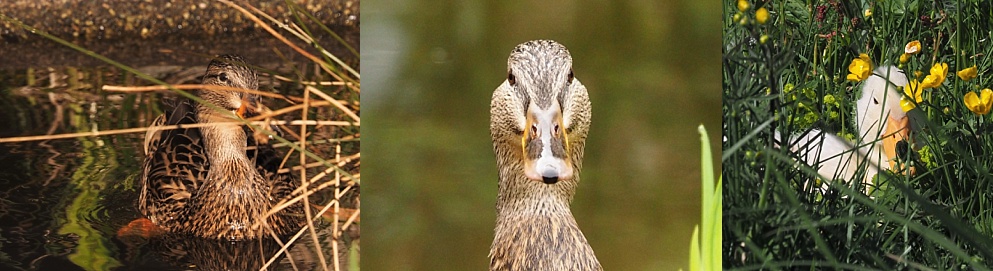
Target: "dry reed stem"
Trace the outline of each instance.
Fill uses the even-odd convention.
[[[262,216],[266,218],[284,209],[297,202],[302,200],[307,196],[311,195],[328,187],[335,184],[331,182],[325,182],[315,188],[310,190],[308,186],[301,186],[292,191],[290,195],[299,195],[289,199],[284,199],[278,203],[270,210]],[[314,177],[309,180],[303,180],[303,182],[312,183],[316,183],[319,179],[324,177],[331,171],[339,172],[336,169],[351,161],[352,160],[342,160],[332,167],[327,168]],[[352,174],[350,185],[346,189],[351,187],[353,184],[357,184],[361,173]],[[340,178],[343,180],[349,180],[348,176]]]
[[[309,197],[305,197],[303,201],[305,214],[306,218],[307,218],[311,236],[319,260],[320,260],[323,271],[328,271],[327,263],[319,242],[315,227],[313,224],[313,215],[310,209]],[[303,120],[307,120],[309,110],[310,94],[311,91],[307,88],[305,88],[302,112],[301,116]],[[299,145],[301,150],[306,150],[306,144],[305,135],[307,134],[307,125],[300,126],[300,134],[304,136],[300,138]],[[308,188],[310,180],[307,180],[306,169],[301,169],[300,172],[301,180],[305,180],[301,185]],[[299,154],[301,166],[307,164],[305,155],[302,152]],[[334,262],[335,266],[337,271],[337,262]]]
[[[304,85],[317,86],[354,86],[354,83],[350,82],[332,81],[319,81],[321,82],[313,81],[309,81],[295,80],[284,76],[278,75],[273,75],[275,79],[287,82],[294,82],[299,83]]]
[[[280,115],[303,108],[303,104],[296,104],[298,105],[289,106],[278,110],[274,110],[271,114],[263,114],[259,116],[253,117],[254,119],[259,117],[264,118],[277,115]],[[319,101],[315,102],[311,102],[311,107],[323,107],[329,105],[334,105],[340,109],[344,107],[344,108],[348,109],[343,104],[327,101]],[[360,126],[359,119],[356,119],[356,122],[347,122],[355,125],[353,126]],[[351,110],[346,110],[346,115],[350,115],[348,114],[354,115],[354,112],[351,112]]]
[[[163,85],[141,86],[119,86],[105,85],[101,88],[106,91],[132,93],[137,92],[166,91],[173,89],[195,90],[202,89],[214,91],[235,91],[258,95],[267,97],[284,99],[288,101],[295,100],[297,103],[303,100],[300,98],[279,94],[271,92],[233,87],[216,85],[186,84],[179,84],[175,85]]]
[[[97,137],[102,136],[146,132],[150,129],[167,130],[191,128],[196,128],[219,125],[230,123],[242,123],[238,121],[227,121],[223,122],[201,123],[178,125],[130,128],[101,131],[81,132],[52,135],[42,135],[14,137],[0,138],[0,143],[24,142],[33,141],[49,140],[82,137]],[[258,126],[270,124],[283,125],[316,125],[339,126],[354,126],[354,123],[343,121],[302,121],[297,120],[293,121],[252,121],[251,123]]]
[[[108,91],[123,92],[141,92],[167,90],[171,88],[180,89],[205,89],[217,91],[239,91],[269,97],[302,101],[303,99],[295,97],[267,92],[223,86],[190,84],[182,85],[165,85],[132,87],[104,85],[103,89]],[[339,101],[308,85],[309,91],[315,91],[325,102],[310,103],[316,106],[333,105],[350,117],[356,120],[356,122],[336,121],[323,121],[311,122],[291,121],[251,122],[256,125],[266,125],[272,123],[279,125],[305,125],[360,126],[358,116],[350,109]],[[80,137],[113,135],[145,132],[153,127],[142,127],[100,131],[82,132],[53,135],[44,135],[0,138],[0,143],[19,142],[73,138]],[[251,118],[246,120],[258,120],[287,113],[302,108],[299,104]],[[192,124],[186,125],[159,126],[154,129],[167,130],[183,128],[196,128],[214,124]]]
[[[281,247],[259,270],[265,270],[281,255],[285,253],[288,248],[300,238],[307,230],[308,226],[305,225],[284,244],[280,240],[280,236],[274,235],[276,234],[270,231],[270,236],[279,243],[280,243]]]
[[[306,224],[303,228],[299,229],[297,233],[292,236],[285,244],[280,241],[279,237],[270,232],[270,236],[274,238],[282,247],[259,269],[264,270],[276,260],[281,254],[286,253],[286,250],[294,243],[298,240],[301,235],[307,231],[308,231]],[[347,224],[351,224],[349,221],[357,221],[361,210],[356,209],[350,216],[348,221],[346,221]],[[328,204],[324,206],[323,205],[322,209],[319,213],[321,214],[325,213],[328,208],[332,205]],[[350,186],[343,190],[346,191],[352,187]]]
[[[336,264],[335,267],[335,271],[339,271],[340,260],[339,257],[338,248],[337,244],[340,237],[340,233],[338,230],[338,223],[340,208],[340,199],[342,195],[335,189],[334,204],[334,209],[332,221],[332,243],[333,259]],[[335,171],[334,188],[340,187],[340,181],[341,177],[339,171]],[[340,161],[340,154],[341,148],[340,144],[336,144],[335,159]],[[319,176],[319,173],[315,178]]]
[[[316,44],[316,42],[313,38],[308,36],[297,24],[293,23],[287,24],[280,21],[259,10],[254,7],[249,5],[250,8],[255,12],[259,14],[298,38],[308,44]],[[348,71],[353,76],[360,79],[360,74],[335,56],[322,48],[319,48],[322,54],[323,54]]]
[[[267,218],[272,215],[298,202],[302,201],[307,198],[311,195],[315,194],[333,185],[333,182],[324,182],[319,185],[313,189],[309,189],[299,192],[300,194],[289,199],[284,199],[278,203],[269,211],[263,215],[263,219]],[[343,191],[347,191],[351,189],[355,184],[354,182],[350,182],[349,185],[344,188]],[[261,226],[261,224],[253,225],[253,227]],[[294,191],[293,195],[294,194],[299,194]],[[336,199],[331,201],[333,202],[337,201]],[[262,223],[261,221],[256,223]],[[345,179],[346,177],[341,178]]]
[[[340,209],[340,200],[342,193],[349,190],[357,184],[358,174],[351,174],[341,171],[340,166],[355,160],[349,159],[345,162],[340,156],[340,145],[336,146],[336,160],[339,166],[331,166],[313,178],[307,178],[306,171],[308,165],[306,156],[302,152],[306,151],[307,143],[308,113],[310,108],[316,106],[315,101],[311,101],[310,94],[314,93],[333,105],[354,120],[357,127],[360,121],[357,114],[342,103],[310,85],[304,88],[304,96],[300,107],[302,119],[297,145],[300,152],[300,172],[302,185],[294,192],[297,196],[288,201],[284,199],[282,204],[278,204],[268,213],[266,217],[299,201],[303,201],[307,224],[274,255],[269,260],[262,269],[266,268],[292,244],[296,242],[305,231],[310,233],[323,270],[328,271],[327,266],[314,224],[314,215],[310,210],[309,196],[330,186],[339,187],[342,180],[342,173],[347,174],[346,178],[356,178],[339,194],[336,188],[334,199],[321,210],[320,215],[324,214],[329,207],[335,207],[335,217]],[[346,80],[330,70],[330,64],[308,53],[261,21],[255,15],[238,5],[226,0],[220,1],[227,5],[238,10],[251,20],[298,53],[316,63],[319,68],[339,81],[346,82],[344,86],[358,93],[360,88],[359,82],[351,80]],[[334,261],[334,270],[339,270],[340,264],[337,253],[337,241],[339,237],[337,233],[337,219],[332,230]],[[316,189],[308,189],[312,183],[317,183],[329,171],[335,171],[336,177],[334,182],[321,182]],[[320,50],[326,55],[359,78],[358,73],[324,50]],[[278,21],[250,5],[246,5],[255,12],[281,25]],[[313,40],[302,36],[291,28],[283,27],[287,30],[312,44]],[[279,114],[296,110],[295,106],[291,109],[285,108],[271,114]],[[359,212],[355,212],[349,220],[354,221]],[[289,153],[284,159],[289,158]]]
[[[360,122],[360,117],[351,110],[346,107],[337,100],[332,98],[325,93],[311,86],[305,86],[305,91],[312,92],[330,102],[345,113],[347,115],[353,119],[358,123]]]
[[[323,64],[322,60],[310,54],[290,41],[273,29],[267,24],[263,22],[256,16],[244,8],[227,0],[219,0],[219,1],[236,9],[243,13],[247,17],[252,20],[258,25],[285,44],[293,49],[303,56],[318,64]],[[326,65],[318,65],[330,75],[339,81],[350,81],[344,79],[337,74],[327,69]],[[264,13],[252,6],[245,4],[258,13]],[[350,86],[350,88],[354,89],[358,86]]]
[[[307,164],[295,166],[291,168],[281,168],[277,173],[286,173],[295,170],[300,170],[300,168],[313,168],[326,164],[319,162],[311,162]],[[327,162],[336,163],[340,163],[340,165],[346,164],[350,162],[359,158],[361,154],[354,154],[344,158],[343,160],[336,159]]]

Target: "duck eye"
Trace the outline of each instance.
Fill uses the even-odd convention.
[[[570,68],[569,74],[568,72],[568,77],[567,79],[569,84],[571,84],[572,83],[574,78],[574,74],[572,70]]]
[[[513,74],[512,72],[508,72],[508,76],[507,80],[511,86],[514,86],[516,83],[516,78]]]
[[[555,124],[553,127],[553,135],[554,137],[558,137],[560,132],[560,128],[559,124]]]
[[[227,82],[228,81],[228,77],[227,77],[226,73],[221,73],[218,75],[218,79],[223,82]]]
[[[532,124],[531,127],[531,136],[533,137],[537,137],[538,135],[538,129],[536,124]]]

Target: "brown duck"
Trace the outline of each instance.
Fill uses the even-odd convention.
[[[234,120],[256,114],[260,97],[241,92],[208,90],[194,90],[195,95],[220,109],[188,99],[181,99],[173,109],[155,120],[145,139],[145,153],[139,201],[139,209],[152,223],[169,232],[188,234],[206,238],[236,240],[266,237],[270,231],[282,236],[299,229],[302,221],[298,204],[265,218],[264,215],[278,202],[288,197],[297,186],[291,175],[277,173],[281,159],[269,144],[257,141],[249,128]],[[242,57],[234,55],[222,55],[211,61],[202,80],[202,84],[234,87],[253,90],[257,89],[258,84],[256,72],[246,65]],[[214,125],[197,128],[185,128],[170,130],[154,129],[161,126],[187,125],[207,122]]]
[[[578,183],[585,143],[590,122],[590,102],[586,88],[573,76],[571,53],[562,45],[550,40],[536,40],[517,45],[508,59],[508,76],[505,82],[496,89],[492,97],[490,130],[499,171],[496,226],[494,239],[489,254],[491,270],[603,270],[571,212],[570,205]]]

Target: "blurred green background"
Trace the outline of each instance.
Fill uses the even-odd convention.
[[[688,267],[689,244],[693,226],[700,222],[700,145],[696,127],[703,122],[711,133],[711,144],[719,147],[720,129],[721,6],[719,1],[454,1],[381,1],[363,0],[361,44],[364,84],[362,88],[363,118],[363,243],[362,268],[369,270],[485,270],[488,264],[487,255],[494,231],[497,170],[489,133],[489,109],[492,92],[506,77],[506,60],[513,46],[532,39],[553,39],[567,46],[573,55],[575,76],[588,88],[592,105],[592,120],[581,183],[571,209],[605,270],[671,270]],[[715,163],[719,165],[720,149],[714,149]]]

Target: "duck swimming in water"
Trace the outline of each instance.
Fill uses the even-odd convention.
[[[145,139],[145,156],[140,183],[139,210],[155,225],[169,232],[188,234],[206,238],[235,240],[252,239],[268,236],[268,231],[283,236],[300,228],[302,222],[301,205],[295,204],[266,218],[265,214],[277,203],[289,197],[297,185],[289,173],[278,173],[281,158],[270,145],[256,140],[250,130],[235,120],[258,114],[259,96],[235,91],[222,91],[201,89],[193,92],[197,97],[224,110],[219,111],[206,104],[189,99],[181,99],[174,108],[155,120]],[[235,55],[223,55],[211,60],[201,84],[233,87],[253,90],[257,89],[258,83],[256,72],[246,65],[242,57]],[[155,127],[211,123],[209,126],[167,130]]]

